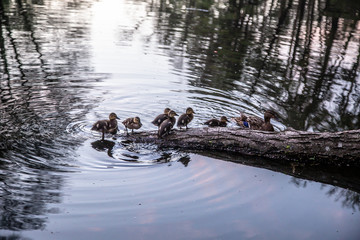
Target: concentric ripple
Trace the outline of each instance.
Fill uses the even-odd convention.
[[[126,226],[130,223],[138,224],[139,228],[145,227],[144,222],[149,227],[153,226],[156,228],[164,224],[175,224],[181,228],[187,224],[203,220],[217,214],[222,218],[226,217],[229,224],[236,224],[237,215],[232,212],[246,213],[251,207],[253,202],[272,194],[272,190],[267,190],[267,185],[262,182],[273,182],[285,177],[280,175],[276,177],[269,171],[244,166],[229,162],[225,162],[195,154],[190,154],[186,157],[188,161],[186,165],[179,159],[168,164],[162,164],[145,168],[129,168],[125,171],[121,168],[115,168],[110,171],[94,171],[90,180],[82,174],[76,176],[76,194],[82,195],[96,190],[97,194],[90,199],[81,198],[78,202],[70,203],[69,207],[75,215],[84,213],[92,205],[92,214],[98,218],[111,215],[115,219],[121,219],[121,221],[98,223],[98,226],[110,231]],[[94,206],[102,206],[100,209]],[[190,234],[187,230],[184,234]]]
[[[178,161],[183,162],[185,166],[188,161],[187,153],[183,153],[173,150],[159,150],[156,145],[147,143],[136,143],[123,138],[123,134],[122,131],[115,135],[107,134],[105,140],[101,140],[101,133],[91,130],[92,125],[88,122],[84,121],[78,121],[67,125],[66,132],[76,139],[81,139],[85,141],[83,147],[84,154],[88,154],[91,161],[88,160],[79,162],[81,166],[87,169],[104,169],[122,167],[141,167],[159,164],[164,164]]]
[[[95,136],[95,133],[97,132],[91,131],[91,124],[85,121],[77,121],[69,124],[66,128],[66,132],[76,137],[88,137]]]

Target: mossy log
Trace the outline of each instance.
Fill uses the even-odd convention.
[[[157,138],[156,131],[141,132],[128,136],[129,140],[136,142],[157,144],[159,147],[170,148],[178,148],[192,150],[211,150],[232,152],[244,155],[264,157],[270,159],[276,159],[302,162],[307,163],[350,166],[355,166],[360,167],[360,130],[354,130],[338,132],[324,132],[320,133],[314,132],[297,131],[293,130],[278,132],[269,132],[253,130],[233,128],[219,128],[191,128],[187,130],[174,130],[173,133],[161,139]]]

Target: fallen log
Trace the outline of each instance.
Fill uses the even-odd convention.
[[[186,131],[174,130],[173,133],[163,139],[158,138],[155,131],[142,132],[127,136],[128,140],[141,143],[152,143],[157,145],[162,148],[178,148],[192,150],[207,150],[226,151],[251,156],[258,156],[273,159],[286,160],[307,163],[346,166],[355,166],[360,167],[360,130],[353,130],[338,132],[324,132],[320,133],[314,132],[297,131],[293,130],[278,132],[269,132],[254,130],[231,128],[193,128]]]

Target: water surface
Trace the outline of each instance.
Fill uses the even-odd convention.
[[[189,152],[159,149],[151,144],[137,144],[127,141],[122,130],[115,136],[106,136],[106,141],[100,141],[100,135],[89,130],[96,120],[106,118],[110,112],[116,112],[122,119],[138,115],[143,123],[142,130],[154,130],[152,119],[167,106],[182,114],[189,105],[197,112],[190,127],[201,127],[205,120],[223,115],[231,117],[243,112],[260,116],[269,108],[279,112],[279,120],[273,122],[278,132],[288,127],[310,131],[339,131],[360,128],[360,109],[359,76],[360,46],[359,3],[355,1],[268,0],[248,1],[144,1],[129,0],[39,1],[3,0],[0,6],[1,27],[0,36],[0,208],[0,237],[8,239],[112,239],[121,237],[127,239],[359,239],[360,182],[358,169],[293,164],[212,152]]]

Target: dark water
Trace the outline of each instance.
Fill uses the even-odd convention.
[[[121,118],[140,116],[144,130],[154,130],[151,120],[167,106],[181,113],[190,105],[197,112],[190,127],[201,127],[204,120],[222,115],[235,116],[241,111],[261,116],[265,109],[272,108],[280,114],[280,120],[273,122],[277,131],[290,127],[310,131],[337,131],[360,128],[360,21],[360,6],[357,0],[281,1],[260,0],[216,1],[157,1],[117,0],[82,1],[58,0],[2,0],[0,8],[0,239],[292,239],[360,239],[360,174],[359,169],[333,168],[274,162],[261,159],[213,153],[160,150],[154,145],[129,143],[122,137],[123,132],[101,143],[99,134],[90,131],[93,121],[105,118],[114,110]]]

